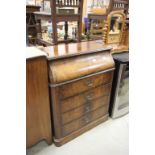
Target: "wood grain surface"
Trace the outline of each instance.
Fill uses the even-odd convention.
[[[35,144],[44,139],[50,144],[52,143],[52,133],[51,124],[50,105],[49,101],[48,82],[47,62],[45,56],[26,60],[26,139],[27,147],[30,147]]]

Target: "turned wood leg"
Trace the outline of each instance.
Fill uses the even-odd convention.
[[[68,23],[69,22],[65,21],[65,31],[64,40],[67,40],[68,36]]]
[[[37,37],[39,33],[40,37],[41,38],[42,38],[41,25],[41,21],[39,20],[36,21],[36,25]]]
[[[92,33],[90,32],[91,26],[91,24],[92,20],[89,18],[88,21],[88,34]]]

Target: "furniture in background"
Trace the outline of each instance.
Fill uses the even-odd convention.
[[[27,147],[31,147],[33,145],[37,143],[41,140],[46,140],[48,144],[52,144],[52,135],[51,120],[50,107],[49,96],[48,81],[47,60],[45,54],[39,50],[33,47],[27,47],[26,52],[27,56],[26,63],[26,143]]]
[[[125,23],[125,27],[123,32],[124,34],[123,33],[124,37],[122,41],[122,44],[128,47],[129,47],[129,19],[127,16]]]
[[[63,0],[65,1],[59,0],[52,0],[50,1],[51,5],[51,13],[43,12],[35,12],[35,17],[38,22],[40,25],[41,28],[41,20],[47,20],[52,22],[52,32],[53,30],[52,37],[53,41],[48,41],[42,40],[42,35],[41,38],[38,40],[48,46],[49,45],[58,44],[56,43],[63,42],[67,43],[72,41],[75,39],[68,39],[68,22],[73,22],[73,21],[77,22],[77,30],[76,34],[78,43],[81,39],[82,25],[82,16],[83,4],[83,0]],[[64,40],[62,41],[58,41],[57,23],[64,22],[65,27],[65,31]],[[77,9],[77,13],[76,14],[73,8]],[[42,34],[41,33],[41,29],[38,30],[40,30],[38,33]]]
[[[96,14],[90,13],[88,14],[89,24],[89,33],[91,38],[98,39],[102,39],[103,35],[104,22],[107,18],[107,14]],[[95,34],[94,32],[95,30]]]
[[[112,87],[112,91],[110,104],[109,111],[110,115],[112,118],[116,118],[126,114],[129,112],[129,53],[127,52],[123,52],[125,53],[113,54],[113,57],[115,61],[115,67],[114,78]]]
[[[103,39],[104,44],[108,45],[109,44],[113,47],[112,49],[112,53],[127,51],[128,51],[129,47],[129,24],[126,19],[126,15],[121,11],[112,11],[108,16],[106,21],[105,22],[103,32],[104,30]]]
[[[90,27],[91,31],[91,32],[94,38],[94,35],[98,35],[96,36],[100,35],[101,36],[103,32],[104,21],[102,21],[94,20],[92,24],[91,25],[91,29]]]
[[[62,44],[46,47],[42,50],[47,54],[49,70],[49,79],[51,103],[52,115],[53,113],[54,142],[56,146],[60,146],[64,144],[83,133],[101,123],[107,120],[109,115],[108,112],[110,96],[112,84],[113,77],[114,63],[113,59],[110,53],[111,47],[104,46],[102,40],[98,41],[91,41],[78,43]]]
[[[40,10],[40,6],[28,5],[26,5],[26,32],[27,44],[30,45],[30,44],[34,45],[36,44],[37,34],[37,27],[34,14],[35,11],[39,11]]]
[[[111,0],[111,2],[112,2],[110,11],[118,11],[122,10],[126,15],[128,14],[129,6],[129,0]]]
[[[101,9],[105,9],[103,10],[105,11],[95,12],[92,7],[91,11],[92,9],[91,13],[88,13],[89,25],[89,33],[91,37],[91,38],[98,39],[102,39],[103,34],[104,22],[105,21],[107,20],[107,17],[110,12],[112,8],[113,2],[114,1],[110,0],[109,3],[108,7],[106,8],[105,6],[101,6]],[[98,32],[97,31],[100,33],[96,33],[95,35],[94,31]],[[95,9],[98,10],[98,9],[99,8]],[[97,23],[99,24],[96,24]]]
[[[92,13],[90,13],[88,14],[89,24],[89,31],[91,38],[97,39],[101,39],[104,34],[103,27],[104,29],[104,22],[106,25],[106,21],[108,16],[110,12],[115,11],[122,11],[127,16],[128,16],[129,2],[128,0],[110,0],[109,3],[108,7],[104,9],[106,10],[102,12],[104,13],[97,12],[95,13],[92,9]],[[95,9],[98,10],[98,9],[99,8]],[[103,9],[102,7],[101,9]]]

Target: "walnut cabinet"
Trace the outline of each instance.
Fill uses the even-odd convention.
[[[90,41],[86,42],[67,44],[68,45],[62,44],[58,45],[44,48],[44,52],[48,55],[49,83],[50,90],[51,110],[53,120],[54,136],[54,142],[56,146],[60,146],[80,135],[90,129],[107,120],[109,115],[108,111],[113,77],[114,63],[113,59],[110,52],[111,48],[103,45],[102,41]]]

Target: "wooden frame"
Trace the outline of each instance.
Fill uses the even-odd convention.
[[[26,33],[27,41],[27,45],[32,45],[30,44],[34,45],[36,44],[37,36],[37,27],[35,19],[34,14],[35,11],[39,11],[40,10],[40,6],[30,5],[26,5]],[[28,35],[32,35],[32,38],[29,38]]]
[[[130,21],[126,20],[126,16],[121,10],[119,11],[113,11],[109,14],[106,22],[105,23],[103,31],[103,40],[104,44],[107,44],[105,45],[110,44],[111,44],[112,48],[112,53],[117,53],[125,51],[129,51],[129,22]],[[122,22],[123,20],[122,24],[122,28],[120,34],[121,32],[120,41],[118,42],[111,42],[109,43],[109,37],[108,39],[110,30],[111,19],[112,15],[115,15],[113,14],[118,14],[122,16],[123,19]]]
[[[64,41],[60,41],[67,43],[72,41],[70,40],[68,40],[68,22],[71,21],[76,21],[78,26],[77,40],[76,41],[80,42],[81,40],[82,24],[82,20],[83,4],[83,0],[67,0],[63,1],[57,0],[51,0],[50,3],[51,8],[51,13],[41,12],[36,12],[35,15],[36,19],[39,20],[52,20],[53,32],[53,44],[55,44],[59,43],[57,35],[57,23],[60,22],[65,22],[65,32]],[[76,14],[58,14],[57,15],[56,10],[57,6],[59,8],[64,7],[73,8],[71,7],[78,8],[78,13]],[[47,45],[51,44],[48,41]],[[39,22],[38,22],[39,24],[41,23]],[[37,32],[40,33],[42,32]],[[65,3],[62,3],[63,2]],[[52,42],[51,43],[52,45]]]
[[[113,5],[113,0],[110,0],[109,3],[109,4],[108,8],[107,8],[105,13],[103,14],[99,13],[101,14],[97,13],[98,14],[94,13],[90,13],[88,14],[89,26],[89,31],[88,29],[89,34],[91,34],[93,38],[101,39],[102,37],[102,35],[98,35],[97,37],[97,35],[93,35],[91,28],[92,21],[94,20],[94,19],[99,21],[103,21],[103,24],[107,19],[107,17],[110,12],[111,12]]]
[[[120,39],[118,40],[121,40],[117,43],[121,43],[123,30],[124,30],[125,22],[125,18],[126,18],[124,13],[123,13],[120,11],[115,11],[111,12],[108,16],[107,21],[108,26],[107,33],[107,37],[106,42],[108,45],[109,41],[109,36],[111,21],[111,17],[114,15],[121,15],[123,19],[122,20],[122,26],[120,34],[121,33],[120,35]],[[115,42],[114,41],[114,43],[115,43]]]

